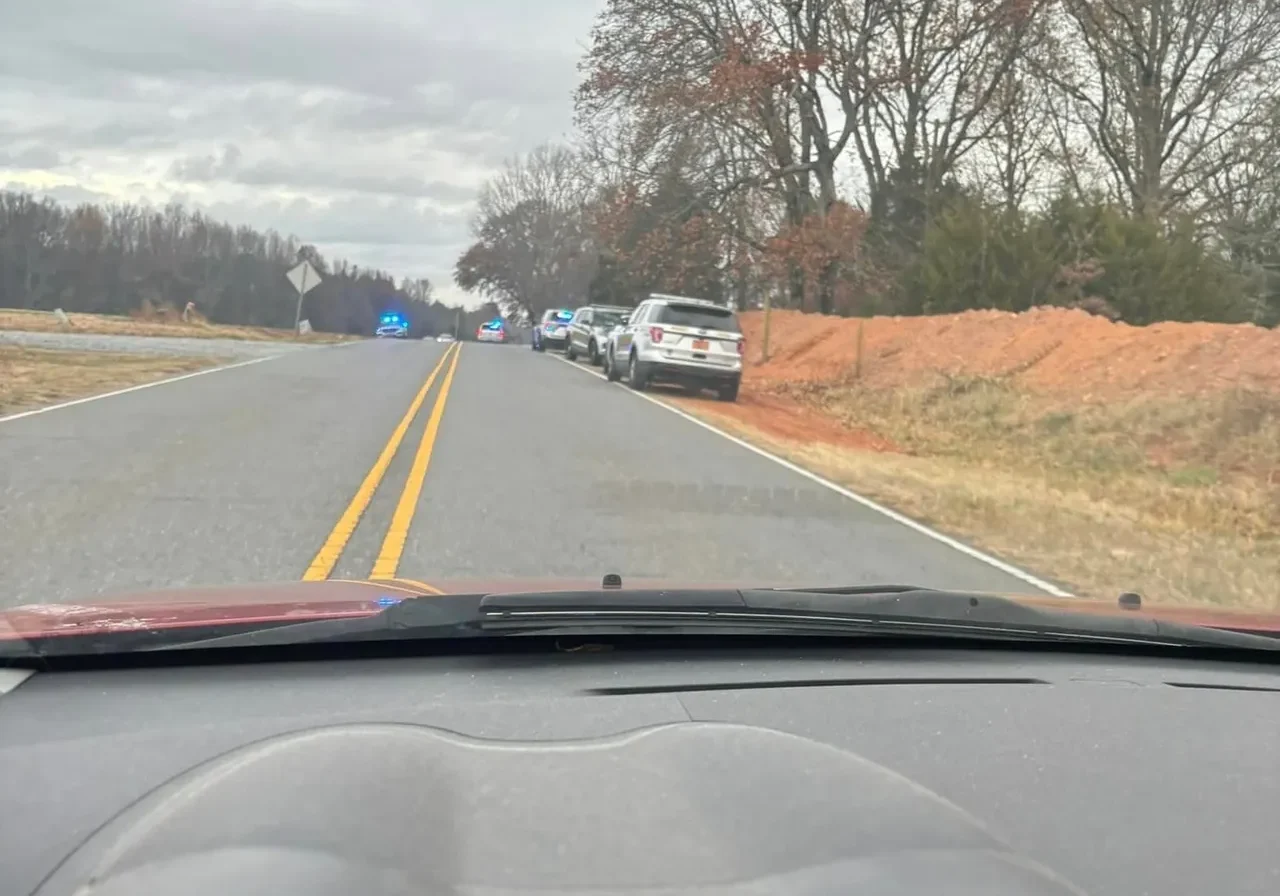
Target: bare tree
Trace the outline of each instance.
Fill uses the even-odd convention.
[[[874,33],[858,43],[847,64],[859,72],[846,85],[865,94],[861,99],[843,94],[847,113],[858,118],[853,140],[869,187],[872,218],[896,224],[900,236],[913,243],[932,197],[956,172],[964,157],[1002,128],[1017,127],[1010,117],[1027,94],[1019,88],[1017,65],[1040,32],[1039,21],[1048,0],[1000,0],[994,3],[971,0],[896,0],[885,5],[883,18],[874,22]],[[860,4],[879,6],[875,0],[855,0],[844,30],[860,34],[869,17]]]
[[[767,250],[761,234],[741,227],[743,205],[759,206],[761,197],[771,196],[779,203],[783,230],[812,227],[811,217],[823,219],[838,200],[836,167],[856,124],[840,110],[858,107],[857,69],[848,67],[849,39],[859,48],[869,32],[856,30],[842,0],[612,0],[595,28],[579,100],[579,125],[597,131],[603,118],[625,135],[621,143],[631,151],[616,154],[638,169],[637,159],[653,160],[661,168],[665,156],[694,139],[707,149],[708,193],[722,203],[721,224],[742,246],[727,247],[735,257]],[[800,265],[791,265],[788,288],[793,304],[800,305],[806,293],[805,272]],[[819,306],[829,311],[831,271],[821,272]],[[831,85],[843,90],[843,103],[832,109]],[[756,194],[744,203],[738,200],[745,193]]]
[[[1037,76],[1026,59],[1017,59],[1000,78],[990,104],[982,113],[981,129],[985,134],[963,165],[967,181],[977,187],[979,193],[997,201],[1007,213],[1026,209],[1030,198],[1064,175],[1071,177],[1073,157],[1063,154],[1054,129],[1051,93]],[[1036,47],[1028,47],[1026,52],[1035,53]]]
[[[483,186],[473,224],[474,245],[459,259],[454,280],[463,288],[482,291],[509,311],[519,308],[534,317],[550,307],[582,304],[595,270],[596,252],[582,217],[589,188],[579,156],[567,147],[543,145],[524,157],[508,161],[501,172]]]
[[[1280,54],[1280,5],[1272,0],[1063,0],[1054,30],[1058,40],[1052,64],[1041,71],[1069,103],[1072,120],[1065,125],[1081,128],[1104,163],[1111,192],[1134,212],[1158,217],[1177,205],[1194,212],[1204,211],[1211,182],[1229,169],[1247,163],[1268,102],[1275,96]]]

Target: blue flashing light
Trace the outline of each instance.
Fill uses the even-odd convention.
[[[383,596],[378,598],[377,603],[379,607],[388,607],[395,606],[403,600],[402,598],[393,596]]]

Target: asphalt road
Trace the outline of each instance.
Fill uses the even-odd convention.
[[[176,586],[393,575],[422,581],[479,576],[599,576],[605,573],[704,581],[815,584],[893,582],[976,589],[1036,592],[1028,582],[887,517],[588,372],[520,346],[465,344],[457,351],[433,342],[372,341],[286,353],[263,361],[0,422],[0,605],[71,600],[107,593]],[[387,446],[418,396],[422,400],[393,456]],[[381,455],[389,460],[375,489],[369,483]]]

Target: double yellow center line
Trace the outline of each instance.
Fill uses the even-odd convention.
[[[409,474],[374,564],[371,578],[392,581],[396,580],[400,560],[421,493],[461,350],[461,343],[454,342],[444,353],[418,392],[350,502],[303,575],[303,581],[319,581],[329,578],[356,529],[441,371],[448,364],[448,369],[415,454]]]

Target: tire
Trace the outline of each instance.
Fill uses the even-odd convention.
[[[600,362],[600,357],[597,345],[593,338],[593,340],[589,341],[587,355],[590,364],[594,367],[599,366]]]
[[[619,381],[621,377],[616,364],[616,360],[611,352],[605,356],[604,365],[606,380],[611,383]]]
[[[564,351],[566,358],[571,361],[576,360],[577,354],[575,349],[571,340],[566,342]]]
[[[740,380],[733,380],[731,383],[720,386],[717,390],[718,397],[721,401],[734,402],[737,400],[740,386]]]
[[[630,388],[636,391],[645,391],[648,385],[647,379],[641,369],[640,363],[634,354],[629,356],[628,373],[628,384]]]

